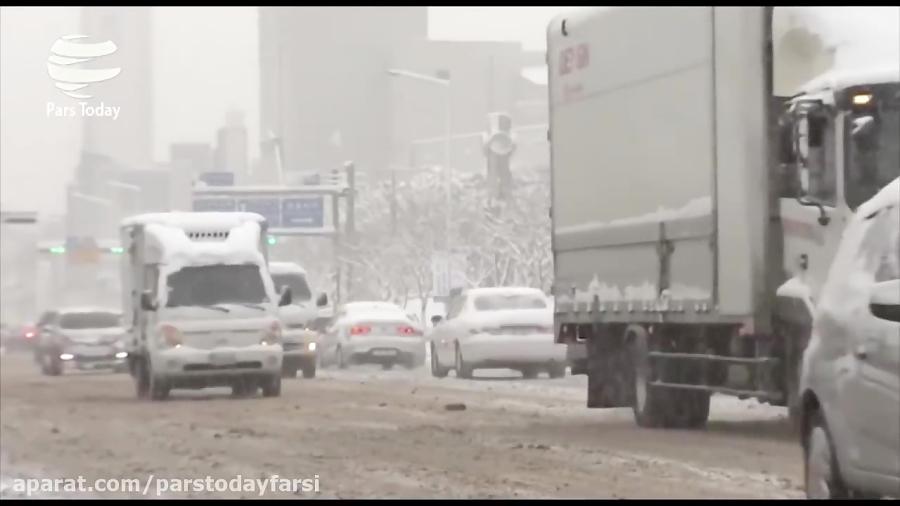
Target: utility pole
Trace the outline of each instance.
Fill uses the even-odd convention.
[[[396,168],[392,166],[391,169],[391,201],[390,206],[391,220],[391,230],[392,236],[396,236],[397,218],[397,206],[396,183]]]
[[[346,161],[344,165],[347,180],[346,197],[347,217],[345,227],[346,241],[349,246],[351,251],[355,251],[356,242],[355,239],[355,193],[356,189],[355,180],[355,167],[353,161]],[[347,293],[348,297],[352,297],[354,276],[353,270],[353,263],[347,264]]]

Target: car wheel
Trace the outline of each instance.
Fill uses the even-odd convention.
[[[456,348],[455,359],[455,363],[456,377],[464,379],[472,379],[474,370],[470,365],[466,363],[463,357],[459,344],[457,343]]]
[[[337,365],[339,369],[346,369],[348,365],[345,358],[341,347],[338,347],[336,353],[337,357],[336,358]]]
[[[805,454],[805,490],[808,499],[845,499],[850,497],[841,477],[834,451],[833,441],[821,412],[817,411],[811,415],[810,427],[806,437]]]
[[[302,374],[304,378],[308,379],[315,378],[317,369],[315,364],[312,364],[302,369]]]
[[[262,384],[262,393],[264,397],[278,397],[281,393],[281,389],[282,379],[280,375],[274,375]]]
[[[149,395],[151,400],[164,400],[169,397],[170,387],[168,383],[152,374],[152,371],[148,371],[150,379],[149,384]]]
[[[150,382],[149,371],[145,359],[138,359],[135,364],[134,379],[137,399],[145,399],[149,397],[150,387]]]
[[[554,364],[549,367],[548,371],[549,377],[555,379],[565,377],[566,373],[566,364]]]
[[[439,362],[434,344],[431,344],[431,355],[430,359],[431,369],[432,376],[438,378],[443,378],[447,376],[449,372],[449,368],[441,367]]]

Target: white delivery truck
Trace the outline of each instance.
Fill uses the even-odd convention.
[[[250,213],[173,213],[142,214],[125,219],[121,225],[121,239],[125,252],[122,265],[124,318],[130,333],[129,366],[139,398],[164,399],[172,388],[201,388],[215,386],[230,386],[236,395],[246,395],[261,387],[264,396],[280,396],[282,359],[281,326],[278,317],[278,305],[290,304],[291,290],[276,294],[267,265],[266,221],[261,215]]]
[[[596,408],[632,406],[637,423],[643,426],[682,427],[703,425],[708,418],[710,395],[715,392],[791,407],[794,415],[806,401],[796,394],[800,361],[810,333],[811,315],[844,227],[854,209],[899,175],[900,73],[897,57],[888,56],[880,66],[873,56],[896,53],[900,38],[875,18],[855,33],[840,33],[833,39],[813,8],[726,7],[644,8],[590,8],[554,19],[548,27],[548,51],[552,177],[552,244],[555,266],[556,340],[567,344],[574,374],[588,375],[587,406]],[[853,47],[866,59],[846,58]]]

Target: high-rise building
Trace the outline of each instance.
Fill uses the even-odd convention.
[[[103,67],[117,67],[122,70],[117,76],[107,81],[91,85],[92,98],[85,100],[92,105],[103,105],[120,108],[118,117],[89,117],[84,119],[83,149],[88,152],[109,157],[118,164],[137,169],[145,168],[152,163],[152,127],[153,123],[151,49],[151,7],[107,7],[83,7],[81,22],[83,33],[95,41],[112,41],[117,47],[116,52],[102,58]]]
[[[324,170],[341,165],[346,160],[356,160],[361,168],[387,166],[390,156],[390,125],[389,77],[385,72],[395,49],[427,39],[427,7],[262,7],[259,12],[260,88],[261,98],[260,139],[282,138],[284,170]]]

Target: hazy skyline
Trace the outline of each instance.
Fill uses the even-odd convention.
[[[214,142],[215,129],[224,123],[226,111],[231,108],[244,111],[252,158],[258,151],[259,98],[256,7],[156,7],[153,14],[153,29],[154,157],[160,163],[168,159],[168,146],[173,142]],[[58,96],[46,74],[46,56],[51,43],[60,35],[80,32],[78,7],[1,7],[0,12],[0,118],[0,200],[5,207],[56,213],[64,211],[64,191],[77,161],[81,138],[81,122],[73,118],[47,118],[45,104]],[[429,38],[449,40],[518,40],[529,50],[544,49],[546,23],[565,7],[429,7]]]

